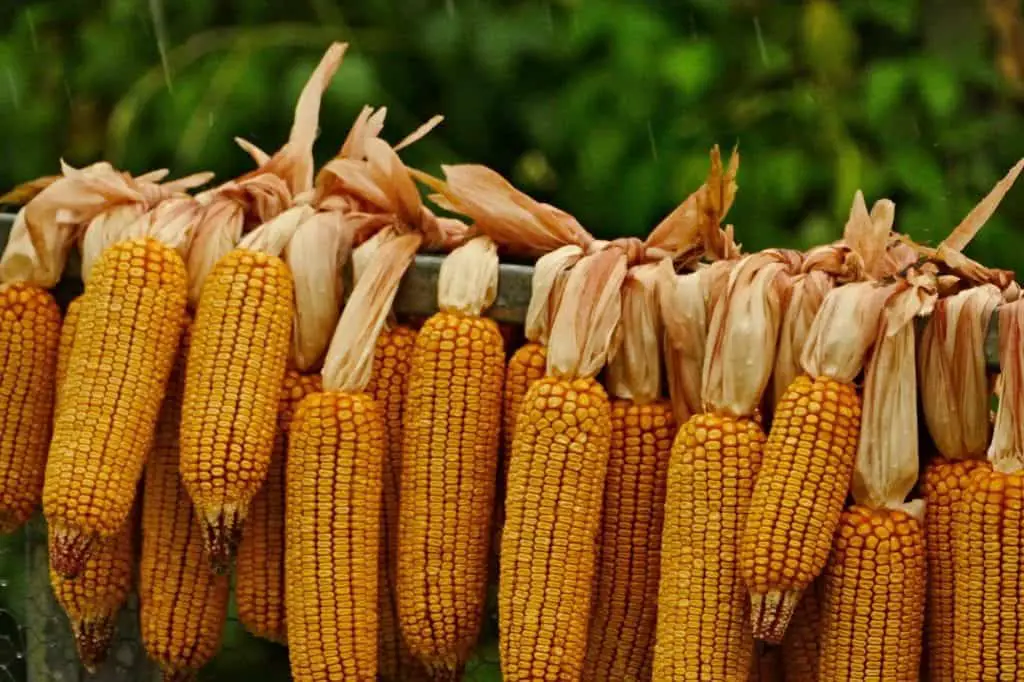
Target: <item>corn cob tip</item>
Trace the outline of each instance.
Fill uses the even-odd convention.
[[[429,682],[458,682],[463,679],[465,665],[459,663],[443,664],[436,664],[427,668],[427,675]]]
[[[750,598],[751,608],[751,621],[753,636],[759,641],[774,645],[781,644],[783,638],[794,611],[801,598],[802,590],[790,590],[785,592],[771,591],[765,594],[751,594]]]
[[[57,523],[54,527],[50,540],[49,549],[50,553],[49,557],[51,568],[61,577],[67,579],[74,579],[83,569],[92,547],[95,537],[84,533],[76,528]]]
[[[224,505],[214,512],[203,517],[204,539],[204,546],[211,569],[216,575],[225,575],[230,571],[241,540],[242,524],[243,518],[237,506],[233,505]]]
[[[101,664],[106,660],[115,632],[115,622],[111,617],[102,616],[97,618],[91,618],[72,621],[72,629],[77,651],[82,664],[90,674],[94,674]]]

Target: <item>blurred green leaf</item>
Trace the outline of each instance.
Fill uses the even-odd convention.
[[[661,75],[671,87],[677,88],[691,98],[697,97],[709,89],[716,76],[718,56],[715,46],[709,41],[698,39],[696,40],[686,40],[672,48],[661,57],[660,66]]]
[[[921,64],[917,74],[921,94],[932,115],[940,119],[946,119],[952,114],[959,104],[961,96],[961,91],[954,74],[940,66],[925,62]]]
[[[822,77],[829,80],[841,80],[850,72],[857,47],[856,35],[838,5],[830,0],[811,0],[805,6],[803,12],[803,37],[804,47],[811,68]]]
[[[902,104],[902,99],[907,79],[906,67],[901,63],[894,61],[883,61],[872,64],[867,73],[867,80],[865,88],[865,111],[872,122],[882,122],[891,111]]]

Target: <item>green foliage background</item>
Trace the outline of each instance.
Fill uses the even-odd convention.
[[[435,171],[441,162],[475,161],[492,165],[528,192],[569,210],[598,235],[642,234],[702,181],[710,144],[739,145],[743,158],[738,199],[730,218],[746,247],[803,246],[837,237],[857,187],[871,200],[887,195],[896,201],[898,228],[934,243],[954,225],[1024,152],[1023,67],[1021,3],[1015,0],[811,0],[807,1],[725,0],[618,2],[611,0],[423,0],[340,2],[325,0],[261,1],[22,0],[0,4],[0,189],[56,170],[60,156],[77,165],[104,158],[135,172],[165,166],[180,174],[209,168],[223,179],[250,169],[250,161],[231,141],[239,134],[270,150],[285,140],[296,95],[329,41],[349,40],[352,48],[324,101],[318,157],[330,157],[363,103],[389,106],[388,136],[394,141],[436,112],[446,114],[446,124],[405,156],[410,163]],[[993,266],[1015,268],[1024,264],[1024,188],[1017,188],[971,248],[971,255]],[[238,644],[252,670],[265,670],[278,655]]]

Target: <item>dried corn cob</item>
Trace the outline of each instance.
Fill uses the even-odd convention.
[[[509,360],[505,378],[503,401],[503,427],[504,453],[511,453],[515,427],[515,420],[524,397],[532,384],[545,376],[546,360],[546,348],[538,342],[528,342],[514,352]],[[507,470],[510,459],[506,454],[505,465],[505,477],[507,478]]]
[[[740,535],[746,520],[765,437],[753,415],[770,378],[780,317],[778,288],[787,263],[780,253],[768,252],[746,257],[732,269],[726,290],[715,306],[711,321],[702,381],[704,401],[711,411],[693,416],[681,427],[673,445],[668,474],[654,671],[654,679],[748,680],[753,646],[738,558]],[[751,348],[764,349],[751,357]]]
[[[429,319],[418,333],[412,357],[404,420],[397,576],[398,615],[401,629],[412,652],[432,669],[452,671],[465,662],[480,632],[486,596],[491,516],[495,495],[505,349],[496,323],[480,316],[495,296],[498,270],[497,248],[489,238],[479,237],[452,253],[444,262],[438,296],[441,311]]]
[[[55,369],[55,399],[54,414],[59,410],[63,384],[66,378],[68,365],[81,311],[83,298],[79,296],[70,302],[65,313],[61,326]]]
[[[117,616],[132,586],[132,572],[134,556],[133,540],[135,524],[130,521],[122,531],[109,539],[99,542],[87,560],[80,576],[73,580],[64,579],[51,569],[50,577],[55,597],[70,619],[79,657],[84,667],[92,673],[105,660],[115,632]]]
[[[286,609],[292,673],[297,682],[344,680],[372,682],[378,678],[378,577],[380,554],[382,492],[387,433],[383,414],[365,388],[370,378],[374,347],[401,278],[422,239],[417,235],[404,235],[379,248],[375,261],[359,280],[340,319],[326,359],[323,374],[325,392],[312,394],[300,402],[291,425],[288,459],[286,521]]]
[[[660,340],[662,323],[658,315],[657,278],[663,272],[657,264],[635,266],[628,275],[622,295],[621,346],[609,363],[605,383],[614,398],[611,403],[611,441],[606,480],[593,602],[582,680],[633,680],[650,679],[652,665],[660,570],[661,533],[664,515],[666,474],[676,427],[670,402],[661,398]],[[663,262],[671,273],[669,261]]]
[[[785,682],[818,682],[819,678],[818,674],[821,628],[821,610],[823,599],[823,580],[819,578],[814,581],[804,593],[794,612],[781,647],[781,659]]]
[[[922,335],[918,367],[924,417],[940,455],[925,468],[922,491],[926,506],[925,527],[928,564],[927,653],[929,678],[935,682],[952,682],[954,650],[954,581],[952,528],[954,506],[960,503],[961,494],[971,471],[982,463],[989,436],[988,405],[990,395],[986,373],[984,347],[986,331],[992,314],[1000,299],[1000,291],[994,286],[985,286],[968,290],[939,302]]]
[[[382,513],[378,591],[379,633],[379,675],[384,681],[393,682],[421,679],[424,673],[402,638],[398,622],[396,596],[397,549],[398,540],[403,422],[404,405],[416,332],[407,326],[397,325],[382,330],[376,345],[372,372],[367,392],[374,400],[385,422],[387,446],[384,460]]]
[[[841,514],[834,548],[825,570],[819,672],[822,681],[871,679],[913,682],[919,679],[925,603],[926,557],[921,501],[905,502],[918,477],[917,391],[914,357],[914,317],[930,311],[935,299],[934,279],[915,276],[911,283],[899,280],[892,288],[871,359],[866,370],[864,394],[864,421],[853,479],[854,506]]]
[[[504,680],[580,679],[584,665],[606,470],[611,438],[611,412],[606,392],[593,378],[606,360],[610,338],[620,315],[620,289],[626,273],[625,252],[612,246],[580,261],[569,276],[562,305],[556,313],[549,344],[548,376],[532,384],[525,397],[517,420],[506,500],[506,521],[502,536],[499,590],[499,629],[502,672]]]
[[[140,624],[143,643],[149,656],[160,665],[168,682],[187,679],[214,656],[220,647],[222,632],[227,615],[229,592],[228,577],[213,575],[203,552],[203,531],[190,499],[179,479],[179,430],[187,343],[183,343],[175,372],[170,382],[160,417],[155,443],[146,466],[143,498],[142,543],[139,573]]]
[[[278,430],[275,439],[270,468],[266,481],[253,500],[249,518],[239,546],[235,574],[235,596],[239,620],[248,631],[262,638],[282,643],[286,641],[284,553],[285,533],[285,482],[287,435],[297,404],[306,396],[321,390],[322,384],[320,375],[304,375],[290,368],[286,373],[278,415]]]

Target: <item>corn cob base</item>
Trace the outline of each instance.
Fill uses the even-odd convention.
[[[842,514],[833,551],[824,575],[824,598],[819,672],[822,682],[853,680],[883,680],[887,682],[915,682],[919,681],[925,600],[926,567],[924,529],[917,519],[901,511],[854,506]]]

